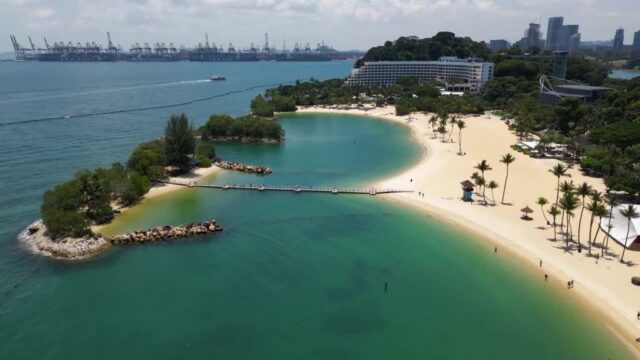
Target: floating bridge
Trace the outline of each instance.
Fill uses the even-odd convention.
[[[263,192],[268,191],[293,192],[296,193],[316,193],[341,194],[349,194],[372,195],[398,193],[410,193],[414,191],[406,190],[390,188],[379,189],[374,187],[366,188],[329,187],[293,185],[289,186],[285,185],[262,185],[222,184],[204,184],[186,183],[167,181],[162,181],[162,183],[195,188],[230,190],[250,190]]]

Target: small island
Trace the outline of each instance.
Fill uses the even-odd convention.
[[[162,138],[139,144],[131,153],[126,163],[115,163],[109,168],[100,168],[93,170],[81,170],[71,179],[45,191],[41,207],[42,218],[34,222],[19,234],[18,238],[30,250],[53,258],[73,260],[84,259],[99,254],[113,245],[136,244],[159,240],[169,240],[221,231],[222,227],[214,220],[208,222],[178,226],[164,226],[107,238],[91,230],[94,226],[107,224],[124,208],[137,205],[154,186],[165,186],[165,180],[171,177],[185,177],[201,169],[220,168],[264,175],[270,174],[272,170],[263,166],[243,164],[225,161],[216,156],[215,143],[221,141],[264,143],[281,143],[284,138],[284,131],[276,121],[252,115],[235,118],[225,115],[213,114],[202,128],[195,129],[185,114],[171,115],[165,127]]]

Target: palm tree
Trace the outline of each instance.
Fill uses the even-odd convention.
[[[482,160],[481,162],[476,165],[475,169],[477,169],[481,171],[481,176],[480,176],[484,181],[485,177],[485,171],[489,171],[492,170],[492,169],[486,160]],[[484,192],[484,186],[486,184],[482,184],[484,185],[481,185],[483,188],[483,194]],[[485,203],[486,205],[486,200]]]
[[[603,244],[602,255],[604,255],[604,252],[608,250],[608,243],[610,235],[611,229],[614,227],[611,223],[613,214],[613,210],[614,208],[617,204],[617,202],[615,198],[611,196],[610,196],[605,199],[606,204],[609,205],[609,209],[608,220],[606,236],[603,240]],[[606,244],[605,242],[606,239]]]
[[[192,125],[184,113],[177,115],[172,115],[166,125],[164,133],[165,151],[167,162],[170,165],[178,167],[181,172],[186,172],[190,169],[191,163],[191,156],[195,150],[195,139]]]
[[[482,195],[484,200],[484,204],[487,205],[487,202],[485,194],[486,187],[485,189],[486,181],[484,177],[478,177],[476,180],[476,184],[482,188]]]
[[[561,214],[560,210],[554,205],[552,205],[549,211],[548,211],[551,216],[555,217]],[[557,239],[557,232],[555,224],[554,225],[553,227],[554,231],[554,241],[558,240]]]
[[[597,238],[602,226],[602,218],[608,214],[607,210],[604,204],[601,202],[597,207],[595,210],[595,216],[598,217],[598,224],[596,228],[596,232],[593,237],[592,240],[593,245],[595,245],[597,241]],[[604,247],[604,239],[603,237],[603,242],[602,247]]]
[[[547,218],[544,210],[544,206],[548,204],[548,200],[547,199],[543,197],[539,197],[536,202],[537,205],[540,205],[541,209],[541,211],[546,222],[549,224],[549,222]]]
[[[457,123],[457,124],[459,131],[459,155],[462,155],[462,131],[465,127],[466,129],[466,124],[463,120],[459,120]]]
[[[559,203],[560,209],[561,207],[566,215],[567,219],[567,227],[568,231],[567,232],[569,236],[565,236],[566,242],[566,246],[568,249],[568,244],[570,240],[573,241],[572,235],[572,230],[570,222],[571,219],[574,215],[573,211],[579,206],[579,200],[571,190],[570,192],[566,192],[560,200]]]
[[[484,179],[485,171],[489,171],[493,169],[491,167],[486,160],[483,160],[475,166],[475,170],[476,169],[481,171],[481,175]]]
[[[431,125],[433,131],[434,137],[435,140],[437,138],[436,129],[436,125],[438,122],[438,116],[436,115],[432,115],[429,120],[429,124]]]
[[[553,175],[557,177],[557,188],[555,204],[556,208],[558,205],[559,198],[560,184],[560,178],[566,174],[567,169],[563,164],[559,163],[558,163],[550,170],[549,170]],[[554,215],[553,219],[554,227],[556,224],[556,218]]]
[[[509,165],[515,161],[515,157],[510,153],[506,153],[508,154],[503,155],[500,161],[502,163],[506,165],[506,173],[501,202],[501,204],[504,204],[504,200],[505,196],[507,183],[509,174]]]
[[[591,235],[592,233],[593,223],[598,211],[602,208],[601,203],[601,195],[598,191],[591,193],[591,201],[586,207],[591,213],[589,228],[589,234],[587,239],[589,247],[589,255],[591,255],[592,240]],[[585,206],[583,202],[583,211]],[[580,229],[580,224],[579,227]]]
[[[626,218],[627,218],[628,222],[627,223],[627,230],[625,240],[628,239],[630,230],[631,220],[640,217],[640,214],[636,209],[634,205],[628,205],[627,207],[620,210],[619,209],[620,214]],[[624,262],[624,258],[625,252],[627,247],[625,243],[623,243],[623,252],[621,256],[620,262]]]
[[[445,142],[445,136],[447,132],[446,129],[447,124],[448,120],[448,115],[444,114],[439,116],[439,127],[438,132],[441,133],[442,137],[442,142]]]
[[[451,141],[453,134],[454,128],[457,124],[458,121],[455,115],[449,119],[449,120],[451,127],[449,138],[450,142]]]
[[[581,223],[585,206],[585,198],[589,195],[590,195],[593,190],[591,186],[588,183],[584,182],[576,189],[576,194],[578,195],[582,198],[581,202],[582,206],[579,219],[578,230],[578,244],[580,247],[581,243]]]
[[[494,181],[493,180],[489,182],[488,187],[491,191],[492,201],[495,206],[495,204],[494,189],[498,188],[499,185]]]
[[[569,193],[573,194],[574,190],[574,186],[570,183],[566,181],[565,181],[560,185],[559,189],[562,194],[565,195]],[[566,212],[563,209],[560,226],[561,230],[563,229],[564,224],[564,220]]]

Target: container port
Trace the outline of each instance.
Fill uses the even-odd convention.
[[[66,42],[53,42],[51,45],[45,36],[43,40],[44,47],[37,46],[28,35],[28,45],[22,45],[13,34],[10,37],[17,61],[72,62],[154,61],[187,61],[210,62],[237,61],[324,61],[354,59],[363,55],[361,51],[339,51],[323,42],[318,43],[314,49],[308,43],[303,44],[296,42],[292,49],[288,49],[284,40],[281,48],[277,48],[269,42],[269,35],[265,34],[264,44],[260,45],[252,43],[247,48],[236,48],[231,42],[225,47],[209,41],[208,34],[205,34],[204,43],[200,42],[189,49],[181,44],[177,46],[172,43],[157,42],[153,44],[136,42],[127,50],[115,45],[111,38],[111,34],[107,32],[107,47],[95,42],[78,43]]]

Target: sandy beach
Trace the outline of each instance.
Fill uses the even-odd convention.
[[[192,171],[188,174],[176,177],[171,177],[166,180],[172,183],[179,183],[187,185],[190,184],[197,183],[223,170],[217,166],[213,165],[207,168],[198,168]],[[174,184],[163,184],[161,185],[153,186],[143,197],[141,201],[133,206],[134,207],[149,199],[170,193],[184,188],[186,187]],[[103,229],[111,224],[103,224],[105,225],[92,226],[92,231],[95,233],[100,233],[102,229]],[[116,208],[120,211],[120,214],[116,214],[117,217],[121,215],[133,207],[113,207]]]
[[[557,178],[548,171],[559,161],[552,159],[535,159],[513,150],[509,147],[517,142],[517,138],[499,118],[494,116],[465,116],[466,127],[462,134],[462,150],[466,155],[458,155],[458,129],[453,130],[453,142],[442,143],[441,138],[436,139],[428,122],[429,115],[418,113],[407,116],[396,116],[394,107],[378,108],[371,110],[338,110],[310,107],[298,111],[303,112],[334,112],[370,116],[397,122],[410,127],[415,138],[425,149],[424,155],[419,163],[402,173],[378,183],[376,187],[390,187],[414,190],[414,193],[385,195],[388,199],[406,204],[427,212],[432,216],[461,227],[487,242],[488,252],[497,247],[499,255],[510,254],[519,262],[539,274],[541,281],[548,275],[550,284],[560,291],[564,291],[591,306],[585,316],[596,316],[630,346],[640,358],[640,348],[635,340],[640,334],[640,321],[636,318],[640,307],[640,289],[630,283],[631,277],[639,274],[640,252],[626,250],[625,259],[635,265],[629,266],[618,262],[622,247],[614,241],[610,241],[610,253],[615,255],[598,258],[589,256],[585,245],[588,234],[590,212],[585,210],[581,232],[584,249],[582,253],[565,251],[563,238],[558,234],[558,241],[553,242],[553,228],[548,225],[535,201],[542,195],[551,203],[555,202]],[[501,186],[495,190],[496,206],[481,206],[481,197],[475,196],[476,203],[463,202],[460,182],[470,178],[476,164],[483,159],[487,160],[493,169],[485,174],[487,181],[494,180]],[[587,177],[581,174],[576,165],[565,179],[577,185],[587,181],[594,189],[604,192],[605,188],[602,179]],[[499,158],[509,152],[517,159],[510,166],[505,201],[508,205],[500,205],[506,170]],[[534,210],[531,221],[522,221],[520,209],[527,205]],[[579,213],[579,208],[572,222],[576,239]],[[575,287],[567,291],[566,286],[568,280],[575,281]],[[491,193],[487,188],[487,197],[491,205]],[[595,255],[600,253],[600,248],[592,248]],[[603,235],[600,231],[599,242]]]

